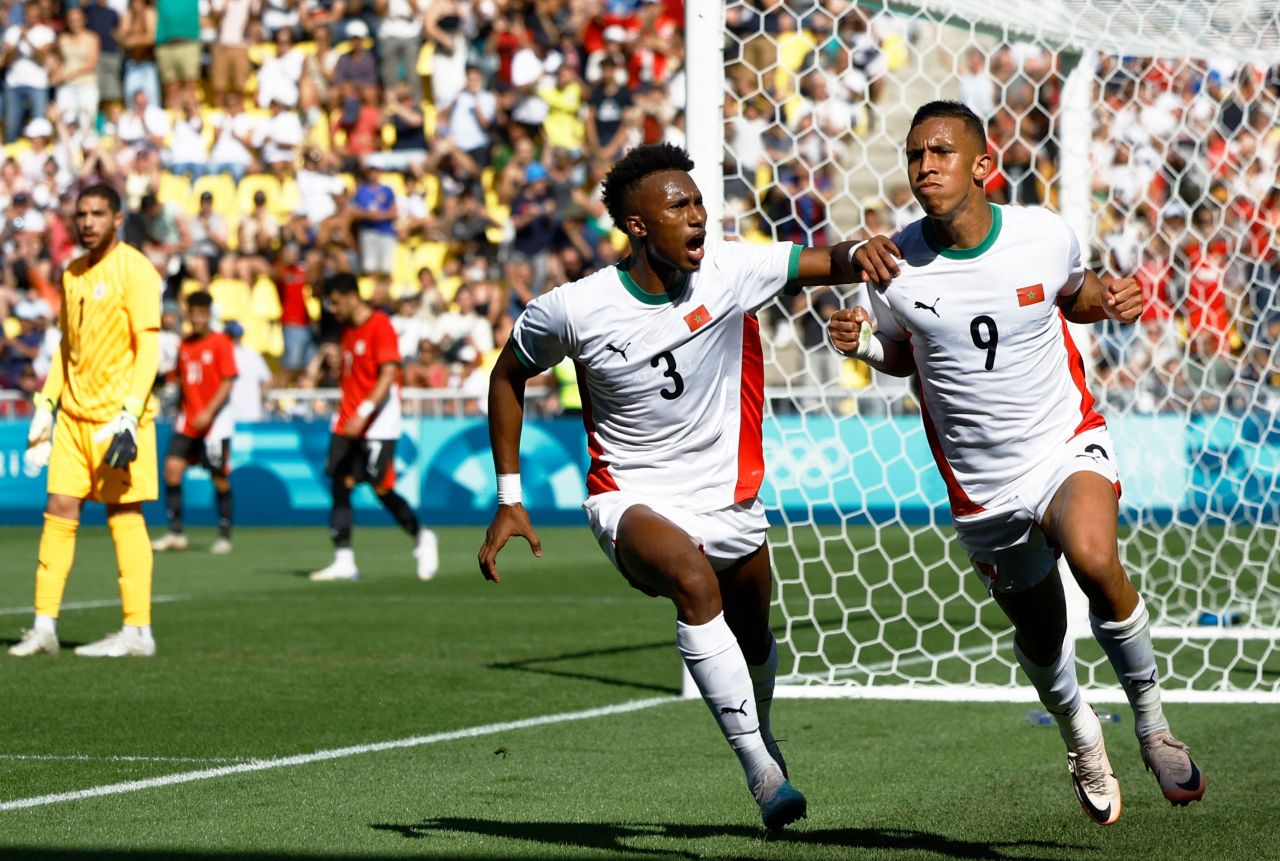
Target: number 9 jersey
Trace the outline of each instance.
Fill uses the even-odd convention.
[[[517,358],[530,369],[551,369],[567,356],[575,362],[590,460],[587,487],[590,495],[620,490],[676,501],[689,512],[714,511],[756,498],[763,479],[762,419],[764,392],[763,359],[755,310],[796,282],[801,246],[786,243],[762,245],[708,241],[702,265],[667,294],[645,293],[626,270],[627,261],[542,294],[530,303],[515,325],[510,339]]]
[[[1083,362],[1055,300],[1075,294],[1083,285],[1085,273],[1074,232],[1058,215],[1040,207],[992,206],[992,227],[983,242],[970,249],[942,248],[923,218],[893,237],[905,258],[899,274],[884,292],[869,288],[871,310],[879,332],[894,340],[908,341],[918,370],[916,381],[924,427],[956,517],[979,513],[1068,440],[1089,429],[1106,426],[1086,386]]]

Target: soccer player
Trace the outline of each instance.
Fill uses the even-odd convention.
[[[675,604],[677,647],[710,710],[739,759],[767,829],[780,828],[806,815],[806,800],[788,781],[786,767],[770,729],[770,710],[778,658],[768,619],[772,587],[765,512],[758,496],[764,473],[762,444],[763,362],[756,311],[781,293],[811,285],[853,282],[857,277],[850,260],[851,243],[821,248],[707,242],[707,217],[687,153],[673,145],[637,146],[612,168],[604,182],[604,202],[615,223],[629,235],[631,250],[628,259],[536,297],[521,315],[492,372],[489,399],[490,435],[498,482],[498,506],[478,557],[483,576],[497,582],[496,555],[512,536],[523,536],[539,557],[542,549],[520,499],[519,452],[525,382],[569,357],[576,363],[590,463],[585,508],[589,524],[607,558],[635,588]]]
[[[151,629],[152,552],[140,503],[157,498],[155,431],[149,398],[158,363],[161,280],[153,265],[138,251],[116,240],[124,218],[118,193],[107,185],[90,185],[79,194],[74,221],[81,245],[89,252],[73,261],[62,276],[63,299],[58,321],[63,337],[42,392],[37,396],[25,460],[35,469],[48,463],[48,498],[36,569],[35,623],[8,652],[20,656],[59,652],[56,622],[74,555],[76,534],[84,501],[104,502],[115,547],[124,617],[123,629],[97,642],[76,647],[76,655],[96,657],[152,656],[156,648]]]
[[[189,465],[200,465],[209,472],[215,489],[219,535],[210,547],[212,554],[231,553],[232,493],[230,479],[230,452],[234,423],[228,400],[238,372],[231,338],[210,328],[212,299],[208,292],[198,291],[187,296],[187,317],[190,331],[180,344],[175,372],[178,379],[182,409],[175,423],[164,465],[168,533],[151,544],[155,551],[187,550],[188,540],[183,530],[183,475]]]
[[[418,577],[424,581],[434,578],[438,564],[437,538],[431,530],[422,527],[406,500],[395,492],[394,458],[396,443],[401,433],[401,415],[399,391],[400,358],[397,336],[388,317],[362,300],[355,277],[344,272],[330,277],[325,284],[326,299],[336,319],[345,327],[342,337],[341,405],[333,423],[327,466],[332,488],[331,535],[336,550],[332,564],[309,575],[312,581],[357,580],[359,575],[351,545],[353,515],[351,496],[356,483],[368,482],[387,511],[410,536],[416,538],[415,554]]]
[[[1084,268],[1074,232],[1059,216],[1043,208],[991,205],[982,189],[993,168],[982,123],[970,110],[956,102],[931,102],[916,111],[905,144],[909,183],[926,215],[891,238],[877,237],[858,247],[853,259],[871,274],[870,311],[861,307],[835,312],[828,327],[835,348],[896,376],[915,375],[924,428],[949,496],[959,542],[1016,630],[1014,653],[1045,706],[1057,719],[1077,797],[1086,813],[1101,826],[1116,822],[1121,812],[1121,793],[1107,756],[1100,721],[1081,697],[1056,559],[1061,553],[1089,601],[1092,630],[1115,670],[1133,710],[1141,754],[1167,799],[1178,806],[1202,797],[1206,781],[1184,745],[1172,736],[1162,706],[1146,607],[1121,566],[1117,541],[1119,483],[1114,447],[1086,384],[1083,361],[1068,332],[1067,322],[1135,321],[1141,312],[1141,290],[1131,278],[1105,284]]]

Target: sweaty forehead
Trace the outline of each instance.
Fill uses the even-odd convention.
[[[974,146],[979,144],[968,129],[964,121],[958,118],[942,117],[934,117],[923,121],[910,130],[906,141],[908,149],[936,145],[945,144],[955,147],[963,145]]]
[[[665,170],[646,176],[635,188],[643,198],[665,203],[683,198],[698,195],[698,188],[687,172],[676,170]]]

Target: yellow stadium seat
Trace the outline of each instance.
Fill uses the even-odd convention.
[[[442,299],[447,306],[452,304],[455,297],[462,283],[462,279],[457,276],[450,276],[439,281],[437,287]]]
[[[29,140],[22,138],[9,144],[5,144],[3,148],[6,157],[16,159],[31,151],[33,148]]]
[[[482,170],[481,179],[481,185],[487,197],[488,193],[496,192],[496,180],[497,176],[496,169],[492,166],[487,166]]]
[[[391,149],[394,145],[397,138],[394,125],[390,123],[385,123],[380,130],[380,138],[384,148]]]
[[[21,325],[19,320],[15,317],[6,317],[3,322],[3,331],[6,338],[17,338],[21,333]]]
[[[307,133],[306,146],[324,151],[333,149],[332,139],[327,116],[322,121],[312,124]]]
[[[424,129],[423,129],[425,137],[429,140],[435,139],[438,112],[436,107],[429,102],[424,101],[421,106],[423,114]]]
[[[358,287],[361,298],[367,302],[372,299],[375,285],[375,279],[371,276],[361,276],[358,280]]]
[[[157,192],[158,199],[163,203],[178,206],[188,215],[194,215],[198,210],[198,200],[192,193],[192,186],[190,180],[185,176],[162,172],[160,178],[160,183]]]
[[[406,184],[403,174],[392,172],[384,172],[380,178],[380,182],[391,189],[394,194],[399,198],[403,198],[406,193]]]
[[[282,311],[278,291],[274,283],[268,277],[260,276],[255,282],[252,288],[251,305],[254,316],[269,321],[279,321]]]
[[[433,174],[427,174],[422,179],[422,190],[425,204],[428,212],[435,213],[438,209],[441,199],[441,185],[437,176]]]
[[[393,284],[393,294],[398,298],[406,293],[411,294],[417,292],[418,280],[414,249],[403,243],[397,243],[393,264],[392,276]]]
[[[505,231],[503,226],[510,221],[511,216],[509,207],[497,203],[486,207],[489,216],[496,225],[488,228],[485,235],[488,241],[496,245],[502,244],[505,238]]]
[[[234,320],[241,321],[251,318],[251,294],[250,285],[243,280],[232,278],[215,277],[210,282],[209,291],[217,308],[219,317],[224,321]]]
[[[354,194],[356,186],[356,180],[353,174],[344,172],[338,175],[346,187],[348,194]]]
[[[425,242],[414,252],[414,264],[415,272],[424,268],[429,269],[437,279],[441,278],[448,251],[448,244],[441,242]]]
[[[192,188],[192,193],[197,202],[204,192],[212,193],[214,210],[225,217],[225,213],[230,212],[235,213],[237,205],[237,197],[236,184],[232,177],[226,174],[211,174],[196,178]]]
[[[301,208],[301,197],[297,181],[292,177],[287,177],[281,185],[281,192],[277,207],[274,211],[275,216],[285,221]]]
[[[204,288],[199,281],[189,278],[183,280],[181,286],[181,295],[184,297]]]
[[[246,176],[239,182],[237,192],[238,197],[237,202],[240,212],[247,214],[253,210],[253,197],[259,191],[265,192],[268,210],[274,212],[278,210],[280,204],[281,190],[280,183],[276,177],[268,174],[251,174]]]
[[[312,320],[318,320],[322,312],[321,300],[316,296],[308,294],[305,301],[308,317]]]
[[[630,243],[629,239],[626,233],[616,228],[611,231],[610,239],[612,246],[617,253],[624,254],[629,251]]]
[[[415,70],[419,76],[426,77],[430,76],[433,62],[435,45],[432,41],[425,39],[418,56]]]

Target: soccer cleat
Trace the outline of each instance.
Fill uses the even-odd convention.
[[[1167,730],[1157,732],[1140,740],[1141,754],[1147,769],[1154,774],[1163,794],[1173,805],[1184,806],[1201,798],[1204,794],[1206,786],[1204,775],[1190,756],[1187,746],[1175,739]]]
[[[24,629],[20,641],[9,648],[8,652],[11,656],[24,657],[39,654],[46,654],[57,655],[60,649],[59,642],[55,633],[33,629]]]
[[[76,647],[75,655],[87,657],[148,657],[156,655],[156,647],[154,639],[148,636],[145,637],[135,629],[126,627],[96,642]]]
[[[1096,824],[1103,826],[1112,824],[1117,821],[1121,813],[1121,792],[1106,752],[1100,723],[1096,742],[1074,749],[1068,749],[1067,763],[1077,797],[1083,809]],[[1088,713],[1093,716],[1092,709]]]
[[[358,570],[353,563],[335,559],[328,567],[309,573],[309,580],[316,582],[355,581],[359,576]]]
[[[232,551],[233,546],[229,538],[223,536],[219,536],[208,549],[211,554],[220,555],[228,554]]]
[[[778,770],[768,770],[763,777],[751,790],[759,806],[764,826],[771,831],[777,831],[807,815],[807,803],[805,797],[790,784],[779,768]]]
[[[438,545],[435,533],[429,529],[423,527],[419,532],[414,554],[417,564],[417,575],[420,580],[427,581],[434,577],[438,569]]]
[[[152,548],[154,552],[185,551],[188,547],[188,540],[186,535],[182,533],[167,532],[163,537],[157,539],[152,542]]]

